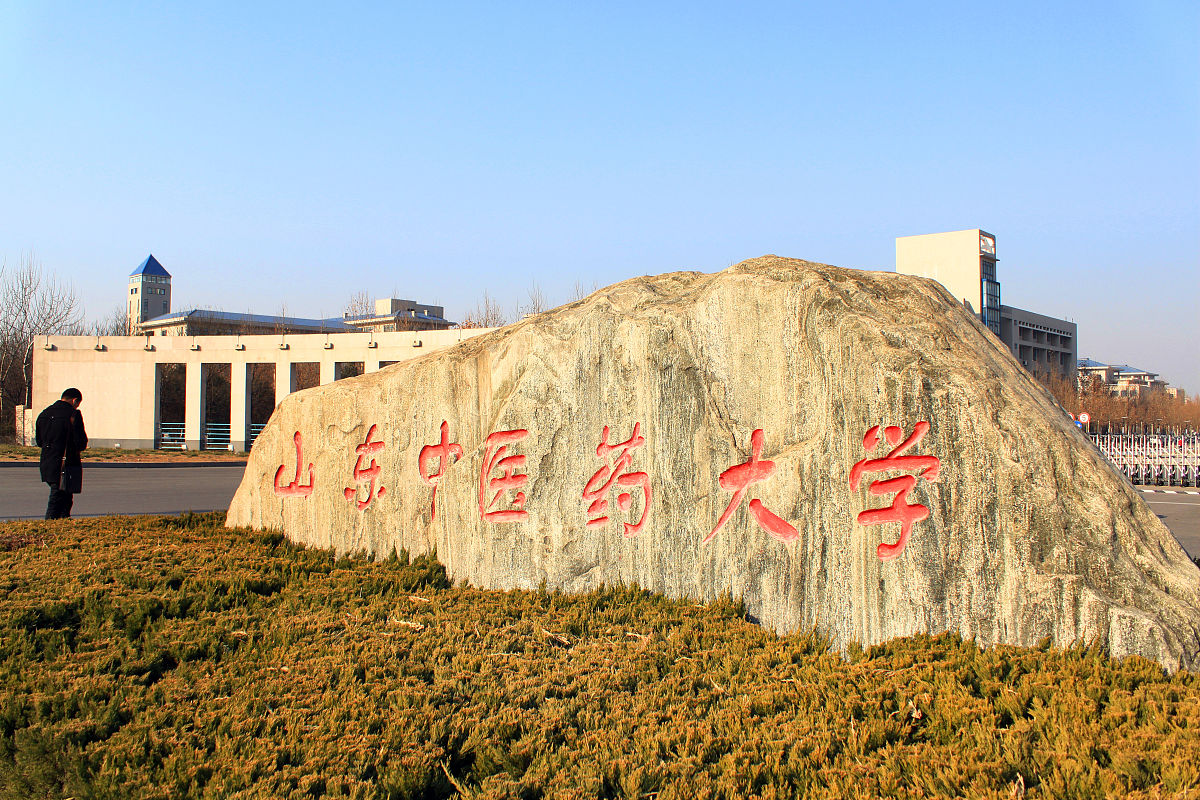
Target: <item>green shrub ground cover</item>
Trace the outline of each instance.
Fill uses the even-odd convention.
[[[728,601],[704,607],[621,586],[574,597],[548,592],[498,592],[451,586],[433,559],[370,561],[290,546],[279,535],[223,530],[221,515],[109,519],[0,524],[0,798],[355,797],[687,798],[728,797],[1200,797],[1200,684],[1192,672],[1169,674],[1139,657],[1114,662],[1091,648],[978,648],[953,636],[915,637],[840,656],[814,633],[778,636],[746,621],[740,607]]]

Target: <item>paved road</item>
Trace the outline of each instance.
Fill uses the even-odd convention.
[[[1168,527],[1191,557],[1200,557],[1200,489],[1167,489],[1155,487],[1138,487],[1144,499],[1150,507]]]
[[[226,510],[241,480],[244,464],[202,466],[90,465],[85,462],[84,491],[75,497],[72,516],[88,516],[114,514],[177,514],[186,511]],[[40,480],[37,465],[4,466],[0,466],[0,519],[44,518],[48,489]]]

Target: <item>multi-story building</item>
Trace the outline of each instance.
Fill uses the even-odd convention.
[[[167,314],[171,305],[171,276],[154,257],[151,253],[129,276],[129,293],[127,299],[127,326],[130,333],[139,333],[142,322]]]
[[[1065,377],[1075,376],[1077,353],[1077,325],[1072,322],[1001,304],[1000,283],[998,279],[996,238],[980,228],[960,231],[896,238],[896,269],[899,273],[931,278],[937,281],[974,312],[988,329],[1004,342],[1018,361],[1033,374],[1057,373]]]
[[[1179,390],[1169,386],[1166,381],[1159,379],[1158,374],[1128,365],[1111,365],[1085,358],[1079,361],[1078,372],[1081,387],[1095,381],[1116,396],[1135,397],[1150,393],[1159,392],[1178,397],[1182,394]]]
[[[374,314],[354,315],[345,315],[342,321],[353,329],[361,331],[389,332],[411,330],[437,330],[452,327],[453,324],[444,318],[444,307],[420,304],[413,301],[394,298],[376,299]]]
[[[1027,369],[1034,374],[1055,373],[1068,378],[1076,374],[1077,358],[1077,327],[1076,323],[1008,306],[1001,306],[1001,340],[1007,344],[1015,358]]]
[[[1001,316],[1000,285],[997,279],[996,265],[997,261],[995,237],[979,228],[962,231],[901,237],[896,239],[896,269],[898,273],[927,277],[936,280],[980,317],[984,324],[997,335],[1001,336]]]

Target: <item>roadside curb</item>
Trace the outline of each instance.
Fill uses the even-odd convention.
[[[245,468],[247,462],[239,461],[199,461],[177,462],[91,462],[84,459],[83,464],[85,470],[97,469],[126,468],[188,468],[224,466]],[[27,467],[39,467],[39,461],[0,461],[0,468]]]
[[[104,517],[148,517],[155,516],[172,517],[181,516],[185,514],[219,513],[228,513],[228,508],[222,509],[191,509],[176,511],[152,512],[129,512],[106,514],[73,514],[69,519],[73,520],[92,519]],[[29,521],[36,521],[43,520],[42,516],[33,515],[27,516],[18,515],[0,517],[0,522]]]
[[[1159,494],[1172,494],[1195,495],[1200,495],[1200,488],[1174,488],[1168,489],[1152,488],[1137,486],[1136,488],[1140,493]]]

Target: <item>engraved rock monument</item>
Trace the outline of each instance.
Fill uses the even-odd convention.
[[[425,357],[287,396],[257,439],[227,524],[282,529],[291,540],[344,552],[434,551],[453,579],[499,589],[547,586],[573,592],[622,581],[673,596],[709,600],[730,592],[762,623],[784,632],[815,625],[839,642],[874,643],[901,635],[955,631],[982,644],[1101,641],[1112,655],[1141,654],[1172,668],[1200,665],[1200,573],[1156,516],[994,336],[934,281],[890,273],[870,273],[766,255],[713,274],[682,272],[625,281],[583,299]]]

